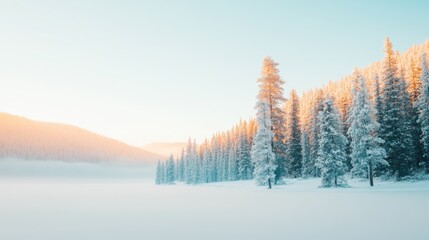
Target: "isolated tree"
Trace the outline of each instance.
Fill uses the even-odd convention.
[[[418,121],[421,126],[421,131],[422,133],[421,138],[421,142],[423,145],[425,161],[420,164],[425,165],[426,169],[429,172],[429,166],[428,162],[429,156],[429,71],[428,66],[426,62],[426,56],[424,53],[422,56],[422,64],[421,66],[422,70],[420,79],[422,83],[421,88],[421,94],[418,99],[417,103],[419,112]]]
[[[259,101],[256,106],[257,110],[257,121],[258,125],[256,134],[253,141],[252,152],[252,160],[254,163],[254,176],[255,180],[258,185],[268,185],[268,188],[271,189],[272,181],[274,180],[275,176],[276,165],[275,156],[272,150],[272,141],[271,122],[269,106],[267,102],[263,101]]]
[[[346,182],[343,176],[347,170],[346,161],[346,148],[347,140],[345,136],[343,135],[339,115],[331,98],[328,97],[323,103],[323,109],[319,114],[318,118],[320,123],[320,135],[318,155],[316,164],[321,169],[322,181],[322,187],[340,186],[346,184]]]
[[[284,114],[282,107],[284,102],[283,89],[284,81],[280,78],[277,67],[279,63],[275,63],[270,57],[266,57],[263,61],[263,65],[261,71],[261,76],[258,80],[259,88],[258,100],[267,104],[270,113],[271,129],[273,136],[271,141],[272,149],[275,155],[276,162],[275,183],[276,183],[284,177],[286,173],[286,157],[285,159],[286,149],[285,143]]]
[[[299,118],[299,99],[297,95],[295,90],[291,90],[289,101],[287,103],[286,120],[287,118],[286,137],[286,143],[287,149],[286,154],[286,158],[288,162],[288,175],[292,177],[296,178],[301,176],[302,166],[302,159],[301,138],[301,134]]]
[[[348,130],[348,134],[351,140],[351,155],[352,173],[357,176],[364,177],[368,176],[370,185],[373,186],[373,172],[376,167],[380,165],[387,165],[387,163],[384,159],[386,154],[384,149],[380,146],[385,142],[377,136],[379,125],[374,118],[374,111],[369,99],[369,95],[365,85],[364,77],[355,69],[354,77],[357,84],[353,91],[353,101],[348,121],[351,124]]]
[[[165,182],[167,184],[173,184],[175,180],[175,165],[173,155],[170,155],[170,156],[166,163],[165,170],[166,171]]]

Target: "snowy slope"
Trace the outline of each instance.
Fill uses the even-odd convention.
[[[25,159],[43,159],[70,161],[93,162],[121,162],[144,163],[153,163],[159,159],[164,159],[165,157],[103,136],[94,133],[71,125],[36,121],[17,116],[4,113],[0,113],[0,158],[6,158],[11,157]]]

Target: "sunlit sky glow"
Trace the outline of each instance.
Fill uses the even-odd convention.
[[[0,0],[0,111],[45,121],[69,123],[137,146],[156,141],[168,142],[183,141],[192,136],[200,140],[216,131],[227,129],[241,119],[253,115],[258,76],[263,57],[270,54],[279,64],[280,74],[286,82],[285,92],[295,89],[301,92],[337,79],[351,72],[354,66],[363,67],[381,58],[384,37],[390,36],[395,48],[402,51],[429,38],[428,1],[328,1],[237,1],[29,1]]]

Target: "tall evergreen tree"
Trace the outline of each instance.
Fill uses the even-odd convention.
[[[255,180],[258,185],[266,185],[270,188],[275,177],[276,161],[274,153],[272,150],[272,142],[271,121],[270,112],[268,103],[264,101],[259,101],[256,106],[257,110],[257,121],[258,125],[256,134],[254,138],[252,149],[252,160],[255,166],[254,170],[254,174]]]
[[[161,162],[160,171],[160,183],[163,184],[166,182],[165,171],[165,163],[163,162]]]
[[[185,180],[185,151],[183,147],[182,149],[179,163],[178,172],[178,180],[182,182],[186,181]]]
[[[158,185],[162,183],[161,180],[161,164],[159,160],[158,159],[156,171],[156,176],[155,183]]]
[[[429,71],[428,66],[426,62],[426,56],[424,53],[422,56],[422,64],[421,66],[422,70],[420,79],[422,83],[421,88],[421,94],[418,99],[417,104],[419,112],[418,121],[421,126],[421,142],[423,146],[424,152],[424,161],[419,164],[421,165],[425,165],[427,173],[429,170],[429,160],[428,162],[429,156]]]
[[[320,123],[320,138],[317,162],[316,163],[321,170],[322,180],[322,187],[340,186],[346,184],[346,182],[343,176],[347,170],[346,162],[347,158],[346,153],[346,149],[347,139],[343,134],[339,115],[333,103],[332,99],[328,98],[323,101],[323,109],[319,114],[318,118]]]
[[[302,168],[302,177],[304,178],[308,178],[313,176],[313,172],[314,166],[313,162],[310,161],[308,139],[307,134],[305,130],[302,130],[301,140],[302,152],[302,164],[301,162]]]
[[[251,172],[252,168],[250,152],[250,147],[248,146],[247,135],[247,126],[243,124],[243,129],[240,130],[238,138],[238,146],[237,157],[238,163],[239,179],[243,180],[247,180],[251,178]]]
[[[415,62],[413,57],[409,57],[407,62],[408,64],[406,70],[405,79],[408,84],[408,88],[407,91],[409,95],[411,104],[409,107],[409,119],[411,122],[411,140],[413,145],[415,149],[414,164],[412,164],[412,168],[415,169],[420,167],[420,163],[424,161],[423,150],[423,145],[420,139],[422,133],[420,124],[418,120],[418,111],[419,111],[417,102],[419,97],[421,93],[421,84],[420,75],[422,70]]]
[[[383,61],[382,75],[383,87],[383,117],[381,133],[382,140],[385,140],[384,146],[387,155],[386,159],[390,166],[391,173],[395,175],[398,180],[409,174],[409,164],[414,153],[413,147],[409,141],[411,126],[406,112],[407,96],[405,82],[397,76],[397,62],[389,38],[386,38],[385,45],[385,57]]]
[[[357,84],[353,91],[353,101],[348,121],[350,123],[350,127],[348,130],[348,134],[351,140],[351,153],[352,173],[357,176],[364,177],[368,176],[370,182],[370,186],[373,186],[373,172],[376,167],[380,165],[387,165],[387,163],[384,159],[386,154],[384,149],[380,146],[385,142],[377,136],[379,125],[374,118],[375,114],[369,99],[369,95],[365,85],[364,77],[355,69],[354,77]]]
[[[376,115],[376,120],[379,124],[382,123],[383,119],[383,104],[381,91],[380,86],[379,78],[378,74],[375,74],[374,79],[374,104]]]
[[[175,167],[173,155],[170,155],[170,156],[166,163],[165,170],[166,173],[165,178],[165,183],[168,184],[173,184],[175,180]]]
[[[302,164],[301,133],[299,119],[299,100],[295,90],[292,90],[290,94],[290,98],[287,104],[287,112],[286,143],[287,149],[286,154],[286,158],[288,162],[288,175],[292,177],[296,178],[301,176]]]
[[[275,63],[270,57],[266,57],[263,62],[261,73],[261,77],[258,79],[259,87],[258,101],[267,102],[271,117],[271,132],[273,132],[272,144],[272,149],[275,155],[276,163],[277,166],[275,174],[275,184],[284,177],[286,173],[286,157],[285,159],[286,148],[285,143],[284,114],[282,107],[284,101],[283,88],[284,81],[279,76],[277,67],[278,63]]]
[[[309,155],[308,162],[307,166],[309,167],[313,166],[312,169],[307,169],[309,174],[314,177],[320,176],[320,172],[317,166],[316,161],[318,154],[320,138],[320,123],[318,119],[318,114],[322,111],[323,107],[323,92],[320,90],[316,92],[316,93],[312,103],[312,107],[310,115],[310,127],[308,136],[309,150]]]

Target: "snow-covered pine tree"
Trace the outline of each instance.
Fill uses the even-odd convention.
[[[424,53],[422,56],[422,61],[421,66],[422,70],[420,78],[422,84],[421,87],[421,94],[418,99],[417,103],[419,111],[418,121],[421,126],[422,135],[421,136],[421,143],[423,144],[424,154],[424,161],[420,164],[425,166],[427,172],[429,172],[429,160],[428,162],[429,156],[429,71],[428,66],[426,60],[426,56]]]
[[[204,182],[207,183],[212,182],[211,176],[212,178],[211,170],[210,165],[211,167],[211,158],[210,153],[208,148],[206,147],[204,150],[203,156],[204,176]]]
[[[306,131],[303,128],[301,136],[302,160],[302,164],[301,162],[302,168],[302,174],[301,174],[303,178],[308,178],[313,176],[312,173],[313,173],[314,165],[310,160],[309,162],[309,152],[308,139]]]
[[[320,125],[320,135],[318,155],[316,165],[320,168],[322,177],[322,187],[341,186],[347,184],[343,176],[347,170],[346,161],[347,158],[346,153],[346,149],[347,139],[343,134],[339,115],[335,107],[332,99],[328,97],[323,102],[323,110],[320,112],[318,117]]]
[[[170,156],[166,163],[165,170],[166,173],[165,178],[165,183],[168,184],[173,184],[175,180],[175,167],[173,155],[170,155]]]
[[[309,155],[308,162],[307,166],[312,167],[312,169],[308,169],[309,174],[314,177],[320,176],[320,171],[316,164],[316,160],[318,156],[319,145],[320,139],[320,123],[318,119],[319,112],[323,110],[323,94],[322,90],[318,90],[315,94],[312,103],[312,107],[310,115],[310,127],[308,135]]]
[[[238,166],[238,160],[236,156],[236,151],[234,147],[232,147],[231,149],[230,147],[230,152],[228,156],[229,158],[228,160],[229,164],[229,168],[228,173],[229,177],[229,181],[235,181],[239,179]]]
[[[374,118],[374,111],[369,99],[369,95],[366,87],[364,78],[356,69],[353,75],[357,84],[353,91],[353,100],[348,121],[351,124],[348,130],[348,134],[351,140],[351,153],[352,173],[357,176],[364,177],[368,177],[369,179],[370,186],[373,186],[373,172],[375,168],[381,165],[387,165],[387,163],[384,159],[386,154],[384,149],[380,146],[385,142],[377,136],[379,125]]]
[[[238,140],[237,159],[238,163],[239,179],[243,180],[247,180],[251,178],[252,172],[251,174],[252,167],[251,158],[249,148],[250,150],[250,146],[248,145],[247,136],[247,127],[244,123],[242,128],[239,132]]]
[[[156,176],[155,182],[157,185],[161,184],[161,164],[159,160],[157,161]]]
[[[192,154],[191,156],[192,164],[191,164],[193,169],[192,174],[191,184],[198,184],[201,178],[201,171],[202,165],[201,167],[199,156],[197,150],[197,146],[195,138],[194,141],[192,145]]]
[[[166,182],[165,171],[165,163],[163,162],[161,162],[160,171],[161,175],[160,173],[160,183],[163,184]]]
[[[410,98],[411,106],[409,106],[409,119],[411,122],[411,138],[412,144],[415,149],[415,155],[413,161],[412,168],[415,169],[420,168],[420,163],[424,162],[423,149],[423,145],[420,139],[422,134],[421,130],[421,126],[418,120],[418,110],[419,112],[417,101],[421,93],[421,84],[420,75],[422,70],[418,64],[417,64],[411,55],[407,60],[407,65],[405,71],[405,79],[408,84],[407,92]]]
[[[374,106],[376,114],[376,122],[380,124],[383,120],[383,109],[382,94],[381,94],[379,78],[378,74],[375,74],[374,77],[374,102]]]
[[[284,138],[285,131],[284,126],[284,113],[282,109],[284,100],[283,91],[283,86],[284,82],[278,74],[279,70],[277,69],[278,63],[275,63],[270,57],[266,57],[263,61],[263,65],[261,71],[261,77],[258,79],[259,87],[258,101],[263,101],[267,103],[270,112],[271,124],[271,130],[273,134],[272,145],[272,149],[275,155],[276,163],[277,166],[275,174],[275,183],[279,182],[286,174],[286,157],[285,159],[286,148]]]
[[[287,149],[286,154],[286,158],[288,162],[288,175],[292,177],[296,178],[301,176],[302,166],[302,159],[301,136],[301,132],[299,118],[299,99],[297,95],[295,90],[291,90],[290,97],[287,103],[287,108],[286,117],[287,121],[286,134],[286,143]]]
[[[270,190],[273,181],[275,177],[276,164],[276,160],[272,148],[272,141],[271,122],[270,111],[268,103],[264,101],[258,101],[256,106],[257,110],[257,123],[258,125],[256,134],[253,141],[251,156],[255,166],[254,171],[254,176],[255,180],[258,185],[267,185]]]
[[[385,141],[384,148],[386,151],[386,159],[390,166],[390,173],[396,176],[398,180],[409,174],[409,168],[411,159],[414,154],[412,143],[409,142],[411,129],[406,107],[408,95],[406,91],[405,81],[399,78],[397,74],[397,63],[395,55],[392,49],[392,45],[388,37],[386,38],[385,45],[385,57],[383,61],[382,73],[381,78],[384,84],[382,93],[383,99],[383,119],[381,126],[380,136]]]
[[[188,140],[188,142],[186,147],[185,162],[185,181],[188,185],[189,184],[193,183],[193,177],[195,170],[194,166],[193,151],[193,145],[190,137]]]
[[[218,182],[218,162],[219,150],[219,146],[218,141],[216,136],[213,136],[211,142],[212,146],[211,147],[211,158],[212,162],[211,166],[212,182]]]
[[[183,147],[182,149],[180,159],[180,163],[178,169],[179,167],[178,174],[178,180],[182,182],[186,181],[185,180],[185,151]]]

